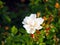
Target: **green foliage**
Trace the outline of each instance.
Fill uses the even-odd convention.
[[[18,30],[14,25],[11,29],[11,32],[14,36],[18,31]]]
[[[1,17],[0,21],[2,25],[0,25],[0,41],[4,41],[4,44],[7,45],[56,45],[57,42],[57,45],[59,45],[59,40],[56,39],[59,38],[60,38],[60,31],[59,33],[60,29],[60,14],[58,14],[59,11],[57,10],[60,10],[60,8],[57,9],[55,6],[56,0],[46,0],[48,1],[40,0],[30,0],[30,4],[29,2],[27,10],[24,10],[18,7],[16,8],[19,8],[19,11],[16,13],[12,11],[11,12],[9,11],[7,6],[4,6],[4,3],[5,2],[0,1],[0,6],[2,6],[4,7],[0,8],[0,19]],[[39,12],[42,14],[40,16],[44,17],[44,15],[47,19],[48,20],[44,21],[43,25],[45,22],[45,26],[44,24],[43,29],[42,28],[39,32],[39,33],[38,35],[35,31],[34,36],[34,38],[31,37],[30,34],[29,35],[26,31],[21,25],[22,25],[22,21],[26,15],[27,16],[30,15],[32,13],[36,13]],[[9,26],[9,30],[6,30],[5,27],[7,24]],[[46,28],[50,28],[51,29],[46,29]],[[5,32],[8,32],[6,35]],[[60,1],[57,2],[60,3]],[[17,26],[15,25],[20,25],[18,26]],[[0,43],[1,45],[2,43],[3,42]],[[21,26],[22,27],[18,27],[20,26]],[[53,18],[53,22],[52,20]],[[16,23],[17,22],[19,23]]]
[[[4,4],[1,0],[0,3],[0,5],[3,5]]]
[[[9,16],[7,16],[3,15],[4,19],[5,17],[6,22],[11,22],[11,18],[10,20]]]

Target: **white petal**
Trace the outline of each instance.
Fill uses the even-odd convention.
[[[23,24],[27,24],[34,23],[34,21],[36,18],[36,14],[31,14],[28,18],[28,16],[24,18],[24,19],[22,23]]]
[[[42,24],[44,21],[45,20],[41,18],[37,18],[36,20],[38,25]]]
[[[34,29],[32,30],[31,28],[30,33],[30,34],[34,34],[36,30]]]
[[[33,27],[38,30],[43,28],[41,27],[43,26],[35,26],[37,27]]]
[[[32,14],[31,13],[30,18],[35,19],[36,18],[36,14]]]
[[[37,27],[37,30],[42,29],[42,26],[38,26],[40,27]]]
[[[26,29],[27,33],[32,34],[36,31],[35,30],[34,27],[32,30],[31,27],[28,25],[24,25],[22,26]]]
[[[25,17],[22,23],[22,24],[26,24],[29,23],[29,17]]]
[[[29,25],[23,25],[23,26],[26,30],[28,34],[30,30],[30,29]]]

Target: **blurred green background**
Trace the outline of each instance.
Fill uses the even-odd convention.
[[[19,1],[15,0],[0,0],[0,45],[60,45],[60,0],[17,0]],[[45,18],[49,19],[44,22],[45,24],[44,28],[40,31],[42,33],[40,34],[35,34],[35,35],[38,39],[37,41],[36,38],[34,39],[33,40],[29,34],[28,35],[25,29],[23,27],[22,22],[25,16],[29,16],[31,13],[35,13],[35,15],[38,11],[39,12],[41,17],[44,17],[45,20]],[[45,27],[50,27],[51,28],[49,32],[49,35],[47,36],[44,34],[47,34],[43,31],[46,30]],[[44,36],[45,38],[42,37]]]

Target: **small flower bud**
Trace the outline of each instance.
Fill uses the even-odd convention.
[[[59,8],[59,3],[57,2],[56,1],[55,8]]]
[[[34,34],[31,34],[31,37],[34,38],[35,38]]]
[[[8,30],[10,28],[7,26],[5,26],[5,30]]]
[[[41,13],[40,15],[40,12],[37,12],[36,16],[38,17],[36,18],[40,17]]]
[[[43,19],[46,21],[47,19],[44,15]]]

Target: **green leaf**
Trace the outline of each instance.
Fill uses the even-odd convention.
[[[13,38],[12,36],[8,36],[10,37],[6,38],[6,45],[11,45]]]
[[[45,34],[44,30],[42,30],[40,31],[41,35],[45,35]]]
[[[52,32],[51,31],[47,37],[47,39],[50,39],[50,41],[53,37],[55,33]]]
[[[19,31],[21,33],[27,33],[26,30],[25,30],[22,28],[20,28]]]
[[[45,43],[41,43],[38,45],[47,45]]]
[[[18,30],[14,25],[11,29],[11,32],[15,35],[18,31]]]
[[[3,5],[3,3],[4,2],[0,1],[0,5]]]
[[[50,32],[51,30],[51,32],[55,32],[55,28],[51,28]]]
[[[9,16],[5,15],[2,16],[5,18],[6,22],[11,22],[11,18]]]

